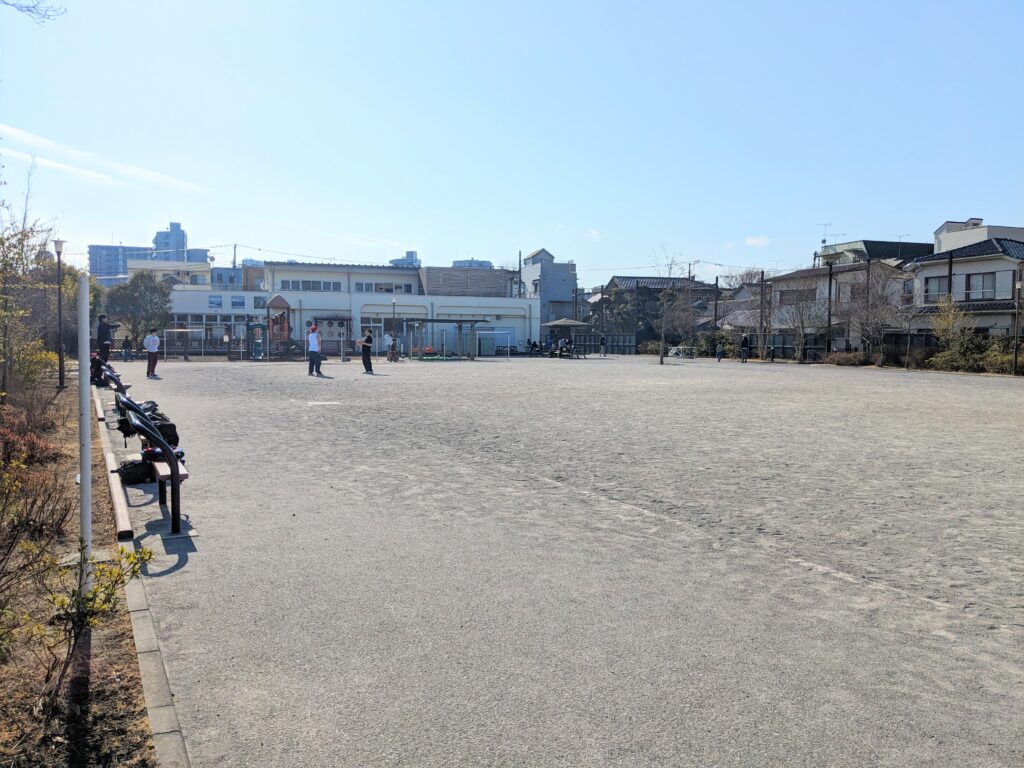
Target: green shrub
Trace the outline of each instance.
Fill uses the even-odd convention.
[[[656,340],[651,340],[649,341],[641,342],[637,348],[637,354],[648,355],[658,355],[660,350],[660,341]]]
[[[825,363],[841,366],[856,366],[869,365],[874,362],[868,354],[863,352],[835,352],[827,356],[824,360]]]
[[[734,357],[738,356],[738,348],[733,337],[728,333],[724,331],[719,331],[714,333],[704,333],[699,336],[696,343],[696,353],[698,356],[709,357],[715,356],[717,345],[721,343],[724,349],[724,355],[727,357]]]
[[[982,363],[983,367],[986,372],[1008,374],[1012,373],[1013,361],[1012,344],[1005,344],[993,343],[985,353],[982,359]]]
[[[936,370],[966,372],[979,372],[983,370],[982,359],[976,355],[966,355],[956,349],[952,349],[934,354],[927,362],[926,367]]]

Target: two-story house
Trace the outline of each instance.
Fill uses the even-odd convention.
[[[903,283],[907,275],[890,260],[868,261],[853,260],[845,262],[799,270],[771,277],[770,308],[766,313],[765,330],[770,336],[767,345],[776,346],[779,354],[801,355],[806,348],[809,358],[817,358],[832,351],[866,351],[873,345],[881,345],[885,332],[895,326]]]
[[[905,284],[903,292],[911,329],[917,332],[927,332],[931,326],[929,316],[938,311],[940,301],[950,296],[968,315],[970,326],[979,335],[994,336],[1012,333],[1016,316],[1015,287],[1024,270],[1024,240],[995,237],[916,258],[906,268],[914,277]]]

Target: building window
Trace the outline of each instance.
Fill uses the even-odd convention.
[[[901,303],[906,305],[913,304],[914,300],[914,281],[910,279],[902,281],[902,288]]]
[[[406,294],[412,294],[413,292],[413,285],[410,283],[408,283],[404,285],[404,290]]]
[[[364,292],[364,282],[360,282],[356,281],[354,285],[355,285],[355,291],[358,292]]]
[[[966,276],[966,299],[969,301],[988,300],[995,298],[996,280],[996,276],[994,272],[989,273],[971,274]]]
[[[949,283],[948,276],[930,277],[925,278],[925,303],[935,304],[943,297],[949,295]]]
[[[253,298],[253,306],[254,310],[265,309],[267,304],[267,298],[262,296],[257,296]]]
[[[781,290],[779,293],[779,302],[780,306],[794,305],[816,301],[817,292],[815,288],[808,288],[806,289],[799,289]]]
[[[342,286],[341,282],[331,282],[331,290],[335,292],[342,292]]]

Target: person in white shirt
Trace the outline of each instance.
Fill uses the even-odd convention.
[[[311,325],[308,337],[308,375],[322,376],[321,367],[322,362],[321,349],[321,335],[316,325]]]
[[[157,328],[150,328],[147,336],[143,340],[143,346],[147,353],[147,378],[156,378],[155,370],[157,365],[160,340],[157,334]]]

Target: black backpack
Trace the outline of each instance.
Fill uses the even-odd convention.
[[[150,462],[139,460],[123,461],[117,470],[112,470],[121,476],[121,482],[125,485],[135,485],[148,483],[153,481],[153,468]]]

